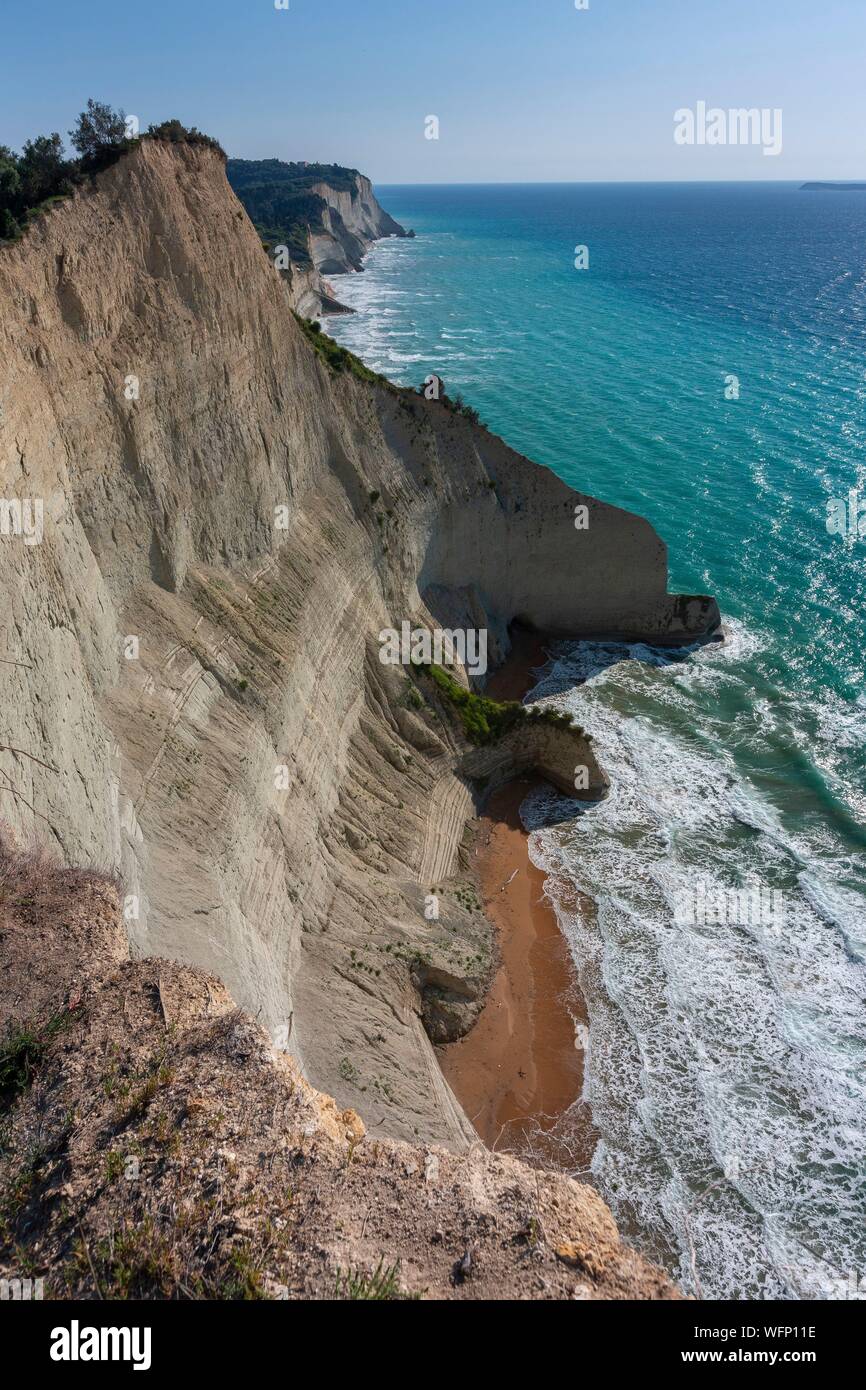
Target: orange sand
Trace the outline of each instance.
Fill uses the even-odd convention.
[[[587,1107],[578,1106],[565,1126],[555,1124],[580,1096],[583,1079],[583,1053],[576,1048],[575,1020],[586,1023],[586,1013],[571,956],[551,906],[543,896],[545,876],[529,859],[527,837],[519,817],[519,807],[534,783],[522,778],[494,792],[480,821],[476,847],[477,875],[486,913],[498,931],[501,962],[478,1020],[465,1038],[437,1050],[443,1072],[482,1139],[492,1148],[534,1152],[571,1170],[587,1166],[594,1139]],[[517,634],[509,663],[489,681],[487,692],[495,698],[521,698],[527,689],[529,668],[544,664],[543,639],[533,634]]]

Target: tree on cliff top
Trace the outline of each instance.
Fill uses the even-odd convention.
[[[57,193],[66,172],[63,145],[59,133],[55,132],[48,136],[38,136],[34,140],[25,142],[22,154],[18,162],[18,173],[21,195],[27,205],[34,206]]]
[[[0,238],[12,237],[19,228],[12,210],[17,205],[20,195],[20,176],[18,166],[18,158],[12,150],[5,146],[0,146]]]
[[[91,97],[87,103],[85,111],[80,114],[76,125],[69,133],[72,144],[82,158],[98,155],[107,149],[121,144],[127,139],[126,116],[122,110],[115,111],[106,103],[95,101]]]
[[[227,155],[217,140],[199,131],[197,127],[186,127],[178,118],[172,118],[157,124],[150,124],[146,133],[148,138],[157,139],[174,143],[181,143],[204,146],[216,151],[225,159]]]
[[[68,195],[88,177],[101,172],[137,145],[138,140],[127,133],[127,119],[123,111],[115,111],[108,104],[90,99],[69,134],[79,158],[66,160],[60,135],[56,132],[27,141],[20,156],[5,145],[0,145],[0,243],[19,237],[36,214],[47,209],[52,201]],[[147,133],[149,138],[209,146],[226,158],[218,143],[195,128],[188,129],[173,119],[156,126],[151,125]]]

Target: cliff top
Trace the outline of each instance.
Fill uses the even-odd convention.
[[[284,188],[308,189],[319,183],[325,182],[336,191],[354,191],[361,176],[359,170],[334,164],[299,161],[284,161],[277,158],[258,160],[232,158],[227,161],[227,173],[229,180],[236,192],[250,187],[277,186]]]
[[[0,144],[0,243],[18,239],[35,218],[88,182],[140,145],[142,140],[155,140],[211,149],[225,161],[225,153],[218,141],[193,127],[188,128],[175,118],[151,125],[142,135],[134,133],[123,112],[91,100],[69,134],[79,157],[67,158],[60,134],[55,132],[26,141],[20,155]]]

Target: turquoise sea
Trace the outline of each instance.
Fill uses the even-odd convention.
[[[334,278],[335,291],[357,314],[328,321],[327,330],[376,369],[405,385],[436,371],[508,442],[581,489],[647,516],[669,546],[671,590],[714,593],[724,614],[726,643],[685,653],[594,643],[562,644],[531,697],[568,707],[594,735],[613,787],[607,801],[589,810],[540,793],[523,806],[532,844],[575,958],[590,1013],[584,1100],[601,1135],[591,1173],[627,1234],[704,1297],[866,1297],[866,537],[827,531],[828,501],[866,512],[866,194],[803,192],[789,184],[596,185],[379,187],[380,202],[418,238],[378,243],[361,274]],[[776,891],[785,911],[770,924],[726,917],[685,925],[676,907],[698,883],[712,893],[751,886]],[[589,270],[574,268],[577,246],[588,247]],[[580,912],[576,887],[596,903],[594,913]]]

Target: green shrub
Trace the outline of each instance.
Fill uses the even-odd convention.
[[[29,1086],[36,1070],[42,1061],[49,1044],[70,1022],[72,1016],[68,1009],[49,1018],[42,1026],[25,1025],[8,1027],[5,1038],[0,1043],[0,1114],[9,1109],[15,1101]]]
[[[172,118],[161,123],[149,125],[145,138],[156,139],[173,143],[183,143],[212,149],[221,155],[223,159],[227,158],[226,153],[218,141],[200,131],[195,127],[187,128],[176,118]]]
[[[475,745],[484,745],[496,742],[518,725],[532,721],[546,723],[561,727],[574,728],[572,717],[566,712],[527,706],[515,701],[500,702],[466,689],[451,675],[435,664],[425,666],[418,663],[418,667],[430,676],[449,707],[456,712],[468,740]]]
[[[357,1270],[337,1271],[335,1295],[337,1299],[388,1301],[401,1298],[398,1280],[399,1264],[386,1268],[382,1257],[373,1275],[367,1275]]]
[[[356,376],[361,380],[380,383],[395,393],[400,390],[384,377],[371,370],[356,356],[338,344],[321,330],[321,325],[317,322],[306,319],[294,312],[294,317],[321,360],[336,374],[347,372]]]
[[[65,159],[63,141],[57,132],[26,141],[19,156],[6,146],[0,146],[0,240],[14,240],[24,232],[34,217],[60,199],[71,195],[77,185],[111,165],[140,142],[126,136],[126,115],[90,98],[69,134],[79,158]],[[225,156],[218,143],[195,128],[188,129],[175,119],[149,126],[146,138],[208,146]]]

